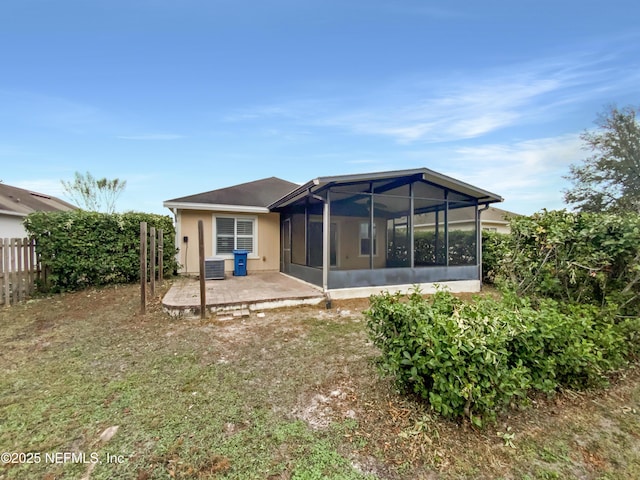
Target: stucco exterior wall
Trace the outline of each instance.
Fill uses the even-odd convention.
[[[502,222],[498,222],[486,221],[482,220],[481,225],[482,229],[486,229],[492,231],[496,231],[497,233],[510,234],[511,232],[509,223]]]
[[[368,218],[331,216],[331,225],[337,229],[336,236],[336,251],[337,265],[331,267],[333,268],[349,270],[354,269],[369,269],[369,255],[360,255],[360,223],[368,221]],[[292,223],[291,233],[292,241],[292,262],[297,264],[304,265],[306,261],[305,244],[305,228],[303,215],[298,215]],[[376,219],[376,254],[373,258],[375,268],[384,268],[386,263],[386,222],[382,219]],[[314,266],[321,267],[322,251],[322,242],[310,246],[316,249],[310,256],[316,259]],[[311,216],[310,220],[319,226],[322,222],[322,216]]]
[[[338,230],[337,235],[338,269],[344,270],[363,269],[369,269],[369,255],[360,255],[360,223],[369,221],[365,218],[362,219],[358,218],[331,216],[331,221],[336,224]],[[375,219],[376,231],[376,253],[373,257],[374,268],[384,268],[386,264],[386,223],[383,219]]]
[[[231,273],[234,268],[233,255],[217,255],[214,246],[214,229],[216,216],[243,218],[254,218],[256,227],[254,234],[256,238],[257,250],[247,257],[247,272],[279,271],[280,265],[280,213],[252,213],[246,214],[238,213],[186,210],[179,210],[177,216],[177,230],[176,235],[179,252],[180,273],[197,274],[199,270],[198,245],[198,221],[203,220],[204,231],[205,257],[212,257],[216,256],[225,258],[225,271]],[[188,241],[184,243],[184,237],[188,237]]]
[[[27,236],[27,233],[22,224],[24,217],[19,216],[9,215],[0,214],[0,238],[23,238]]]

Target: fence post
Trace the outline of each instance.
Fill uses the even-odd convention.
[[[163,249],[163,229],[159,229],[158,232],[158,280],[162,285],[163,279],[163,253],[164,255]]]
[[[23,286],[23,278],[24,274],[23,270],[22,247],[22,238],[15,238],[15,248],[14,252],[16,259],[16,282],[14,286],[16,293],[16,298],[17,302],[18,302],[24,299]]]
[[[146,315],[146,294],[147,272],[147,222],[141,222],[140,225],[140,280],[141,292],[140,290],[141,298],[141,314]]]
[[[205,276],[205,261],[204,234],[203,221],[198,219],[198,231],[199,253],[199,272],[200,294],[201,320],[206,318],[206,299]]]
[[[15,252],[17,239],[10,239],[10,245],[11,269],[10,273],[11,295],[11,299],[10,304],[16,304],[18,300],[17,295],[16,282],[17,284],[16,257]]]
[[[149,252],[150,256],[150,285],[151,297],[155,299],[155,290],[156,268],[156,229],[152,226],[150,229],[150,248]]]
[[[10,266],[9,253],[10,239],[5,238],[1,240],[2,245],[3,255],[3,289],[4,305],[10,305]]]
[[[29,278],[30,292],[35,291],[36,273],[36,265],[35,244],[35,240],[30,238],[27,248],[28,248],[29,270]]]
[[[24,290],[25,298],[29,298],[31,291],[31,285],[29,255],[29,238],[24,238],[22,248],[22,255],[24,267],[24,272],[23,276],[24,282]]]

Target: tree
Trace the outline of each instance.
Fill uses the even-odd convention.
[[[613,106],[600,115],[595,122],[599,128],[594,131],[586,131],[580,136],[585,143],[585,149],[594,153],[578,165],[570,165],[570,175],[564,177],[574,183],[574,187],[564,192],[565,203],[574,204],[579,211],[599,212],[603,211],[616,212],[640,212],[640,125],[636,119],[637,108],[630,106],[620,109]]]
[[[112,214],[115,210],[115,205],[116,201],[126,186],[126,181],[117,178],[112,180],[105,178],[97,179],[88,172],[84,175],[75,171],[74,181],[68,181],[61,180],[64,190],[76,205],[88,211],[103,211]]]

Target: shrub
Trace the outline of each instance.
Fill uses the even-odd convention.
[[[505,234],[496,232],[482,231],[482,265],[483,281],[487,283],[495,283],[496,279],[500,272],[502,259],[505,258],[510,247],[509,241],[510,239],[509,234]]]
[[[484,245],[488,271],[496,271],[495,278],[516,290],[519,294],[547,297],[572,303],[586,303],[601,306],[616,305],[621,316],[637,315],[640,307],[640,215],[628,214],[624,216],[599,213],[577,213],[545,210],[528,217],[519,217],[511,220],[511,234],[505,238],[506,244],[494,246],[491,239]]]
[[[30,237],[35,239],[43,267],[48,271],[48,287],[53,291],[77,290],[90,286],[139,281],[140,251],[140,222],[145,221],[150,225],[163,230],[164,252],[163,256],[164,274],[172,274],[176,268],[174,243],[175,233],[171,218],[167,216],[139,213],[111,214],[77,210],[69,212],[38,212],[30,214],[24,222]]]
[[[426,400],[435,411],[447,417],[467,417],[477,424],[494,419],[497,412],[510,405],[526,403],[531,389],[550,393],[561,387],[584,388],[605,383],[607,373],[621,366],[632,352],[627,349],[625,340],[631,332],[638,334],[638,325],[625,325],[626,331],[612,321],[613,311],[606,314],[592,306],[572,306],[568,310],[554,300],[544,300],[534,307],[528,299],[506,294],[503,299],[477,298],[474,302],[466,303],[441,290],[428,302],[416,290],[407,298],[386,293],[371,297],[367,324],[370,337],[382,353],[378,363],[382,372],[395,377],[399,386]]]

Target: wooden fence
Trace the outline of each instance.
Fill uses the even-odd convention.
[[[163,230],[152,227],[148,228],[147,222],[140,222],[140,274],[141,296],[141,314],[145,315],[146,311],[147,293],[147,283],[150,281],[151,298],[155,297],[156,276],[161,284],[163,281],[163,265],[164,237]]]
[[[5,238],[0,240],[0,305],[11,305],[27,299],[35,290],[36,281],[39,277],[41,272],[35,249],[35,242],[26,238]]]

